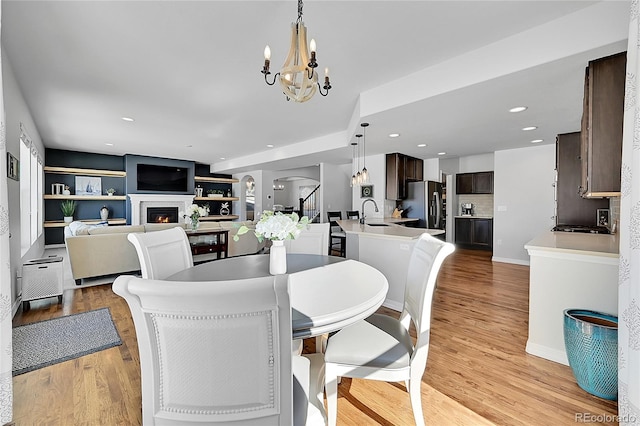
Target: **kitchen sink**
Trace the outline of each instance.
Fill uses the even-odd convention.
[[[367,223],[367,225],[372,226],[389,226],[388,224],[384,223]]]

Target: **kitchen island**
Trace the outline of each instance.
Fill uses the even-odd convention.
[[[410,255],[417,238],[424,233],[435,235],[444,234],[445,230],[406,227],[401,224],[417,220],[408,218],[386,218],[384,219],[367,219],[365,224],[360,224],[358,220],[341,220],[336,221],[346,234],[346,258],[354,259],[372,266],[382,272],[389,282],[389,289],[384,306],[401,312],[404,299],[404,288]]]
[[[619,239],[617,235],[563,232],[547,232],[529,241],[525,246],[530,256],[529,313],[529,334],[525,352],[547,359],[567,365],[568,361],[565,349],[563,332],[564,322],[563,310],[572,308],[592,310],[617,316],[618,290]]]

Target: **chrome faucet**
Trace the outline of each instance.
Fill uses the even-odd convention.
[[[377,205],[374,199],[370,198],[366,198],[362,203],[362,212],[360,220],[360,224],[364,224],[365,222],[365,211],[364,209],[365,203],[369,201],[373,203],[374,204],[375,212],[379,212],[378,206]]]

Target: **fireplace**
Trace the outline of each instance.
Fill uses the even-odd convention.
[[[149,207],[146,209],[147,213],[146,223],[178,223],[178,207]]]
[[[182,222],[181,215],[188,211],[194,199],[194,195],[160,194],[127,194],[130,200],[131,212],[131,225],[143,225],[148,223],[148,219],[147,210],[155,208],[177,208],[177,219],[173,222]]]

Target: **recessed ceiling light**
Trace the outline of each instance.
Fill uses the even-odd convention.
[[[438,155],[441,155],[439,156],[444,155],[447,153],[445,152],[439,152]]]
[[[106,146],[114,146],[114,144],[112,143],[105,143]]]
[[[396,138],[400,136],[400,134],[398,133],[393,133],[389,134],[389,137],[392,138]]]
[[[223,157],[220,157],[220,160],[224,160],[227,158]]]
[[[426,144],[422,143],[424,144],[419,144],[416,146],[421,147],[425,147],[428,145]]]
[[[534,139],[536,140],[532,140],[531,143],[538,143],[543,142],[543,139]]]
[[[128,122],[132,122],[135,121],[133,118],[129,117],[124,116],[126,117],[121,117],[121,119]]]
[[[269,148],[273,148],[275,146],[271,144],[267,144],[269,145],[265,145]]]
[[[514,107],[509,110],[509,112],[515,113],[524,111],[528,108],[525,106],[517,106],[519,107]]]
[[[537,126],[530,126],[522,128],[523,131],[529,131],[537,129]]]

